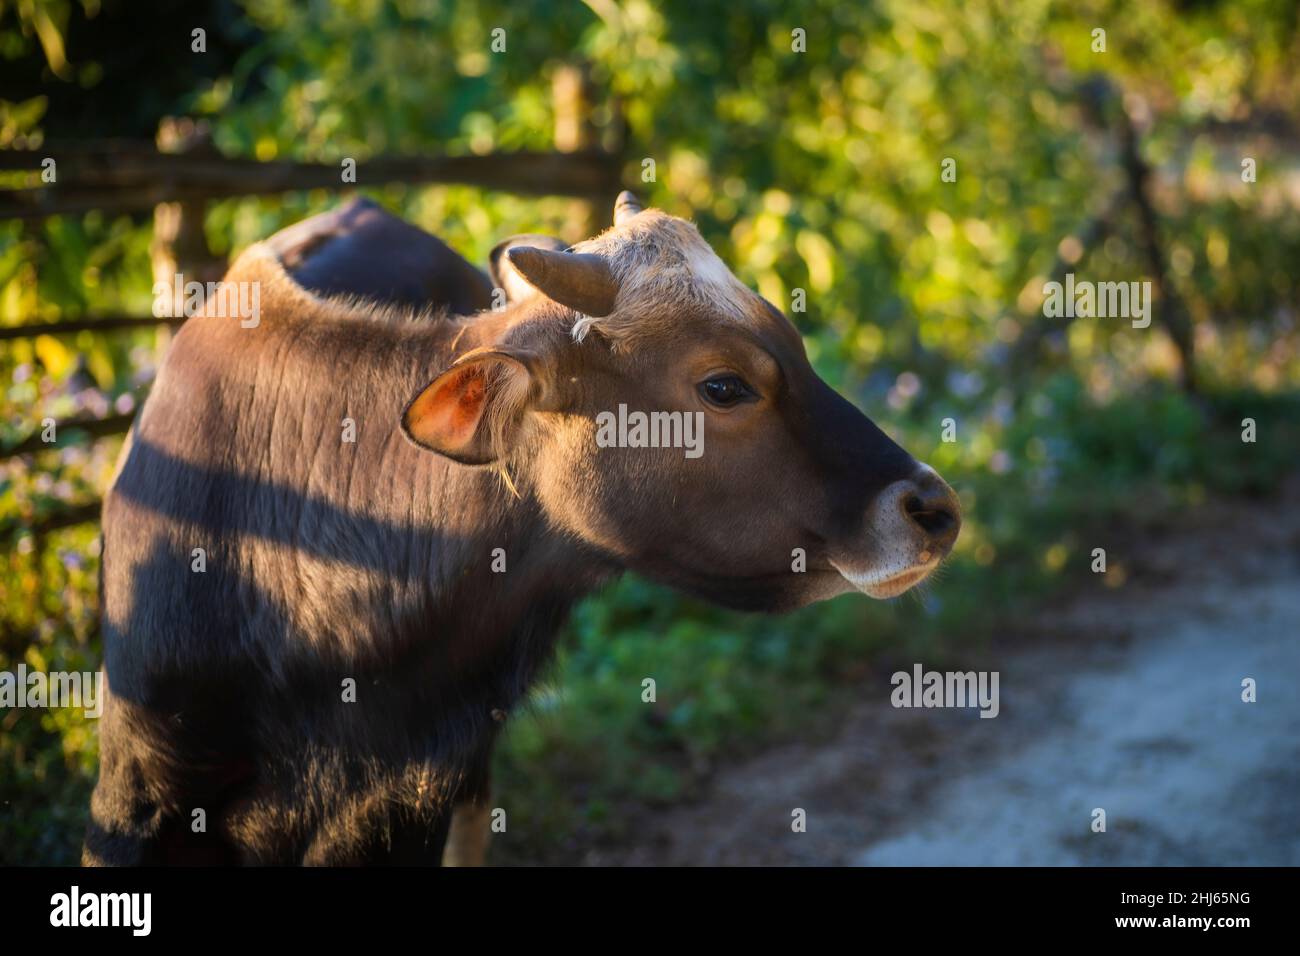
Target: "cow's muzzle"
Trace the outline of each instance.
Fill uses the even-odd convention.
[[[931,467],[921,464],[910,478],[894,482],[881,491],[872,503],[866,524],[868,557],[866,561],[847,559],[832,562],[837,570],[857,589],[875,598],[885,599],[899,595],[925,579],[951,551],[961,528],[960,504],[953,490]]]

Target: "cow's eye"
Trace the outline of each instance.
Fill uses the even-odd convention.
[[[721,407],[730,407],[745,399],[753,397],[753,390],[739,377],[732,375],[716,376],[699,384],[700,393],[709,403]]]

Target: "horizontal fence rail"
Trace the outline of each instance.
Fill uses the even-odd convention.
[[[11,542],[15,535],[30,534],[38,538],[53,532],[99,521],[103,502],[95,500],[69,505],[46,517],[35,520],[19,519],[0,522],[0,541]]]
[[[185,317],[140,317],[115,316],[95,318],[80,317],[50,322],[32,322],[0,327],[0,341],[32,338],[43,335],[61,335],[79,333],[85,331],[100,333],[124,331],[168,325],[176,328],[185,321]]]
[[[0,218],[33,219],[68,213],[146,211],[163,202],[185,202],[319,189],[341,189],[389,184],[460,184],[527,195],[552,195],[609,201],[619,188],[620,168],[616,155],[595,148],[566,152],[520,152],[479,155],[358,159],[354,181],[343,182],[341,165],[284,161],[265,162],[197,153],[164,153],[139,144],[104,143],[85,146],[50,146],[35,150],[0,150],[0,171],[31,173],[31,187],[0,189]],[[55,159],[55,184],[41,184],[42,161]]]
[[[0,447],[0,460],[38,452],[63,448],[69,444],[65,439],[67,435],[83,435],[96,438],[127,432],[135,416],[133,411],[104,417],[79,417],[55,422],[55,441],[47,442],[42,439],[42,429],[38,429],[35,433],[9,446]]]

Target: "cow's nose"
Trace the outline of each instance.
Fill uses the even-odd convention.
[[[956,541],[961,526],[960,507],[955,493],[948,484],[927,466],[922,466],[917,475],[908,481],[897,498],[905,520],[918,529],[926,537],[930,551],[946,553]]]

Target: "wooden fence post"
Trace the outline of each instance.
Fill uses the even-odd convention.
[[[198,199],[158,203],[154,211],[154,233],[150,249],[153,280],[171,285],[179,274],[184,282],[195,281],[205,284],[210,281],[218,281],[224,276],[224,264],[210,253],[205,234],[206,201]],[[216,156],[207,123],[195,123],[192,119],[167,117],[161,122],[157,138],[157,147],[162,153]],[[159,325],[157,345],[161,348],[169,342],[172,331],[169,325]]]
[[[1085,115],[1092,124],[1115,137],[1123,183],[1116,194],[1075,234],[1082,256],[1104,241],[1118,226],[1124,211],[1131,206],[1137,214],[1137,244],[1150,274],[1157,320],[1172,340],[1179,359],[1178,377],[1180,386],[1189,393],[1196,393],[1194,334],[1190,313],[1178,292],[1167,267],[1158,218],[1150,191],[1152,171],[1142,155],[1139,128],[1131,112],[1135,107],[1105,75],[1098,74],[1079,84],[1078,95]],[[1067,330],[1072,318],[1038,319],[1032,324],[1028,324],[1010,352],[1011,377],[1025,385],[1024,373],[1035,358],[1046,334]],[[1049,275],[1050,281],[1061,282],[1076,260],[1068,260],[1059,254]]]
[[[555,114],[555,149],[562,153],[574,153],[598,148],[598,132],[592,120],[592,94],[589,76],[582,66],[565,64],[557,68],[551,82]],[[602,216],[601,199],[598,191],[601,184],[593,183],[591,197],[575,200],[570,207],[569,221],[565,230],[579,234],[582,239],[593,237],[610,224],[609,214]],[[614,194],[603,199],[606,206],[605,213],[612,214]]]
[[[1125,174],[1130,198],[1138,217],[1138,244],[1152,277],[1158,319],[1174,344],[1180,360],[1179,374],[1181,387],[1189,393],[1196,393],[1194,334],[1191,315],[1176,287],[1167,265],[1159,220],[1151,192],[1152,170],[1142,155],[1137,121],[1134,114],[1142,111],[1140,102],[1120,96],[1116,109],[1121,161]]]

